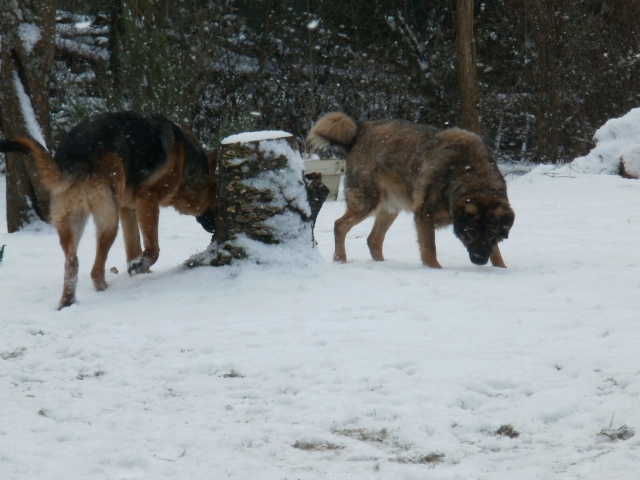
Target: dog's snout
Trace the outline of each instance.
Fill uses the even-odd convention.
[[[484,265],[488,262],[489,258],[489,255],[480,254],[473,252],[469,252],[469,256],[472,263],[476,265]]]

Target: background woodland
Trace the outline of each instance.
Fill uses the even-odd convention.
[[[441,126],[468,125],[462,100],[471,98],[479,123],[475,125],[501,162],[563,162],[590,151],[594,131],[610,118],[619,116],[640,104],[640,0],[318,0],[45,0],[8,0],[0,13],[2,42],[0,127],[4,136],[19,135],[20,112],[12,101],[14,80],[17,74],[31,99],[46,141],[54,145],[62,134],[85,117],[102,111],[124,109],[163,113],[187,129],[209,149],[228,134],[257,129],[288,130],[301,140],[318,115],[338,108],[361,120],[394,117]],[[467,79],[460,76],[459,32],[461,4],[470,8],[473,50],[465,52],[475,68],[471,96]],[[40,36],[36,45],[30,45],[23,26],[36,25]]]

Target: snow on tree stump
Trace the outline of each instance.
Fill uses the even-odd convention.
[[[633,179],[640,179],[640,144],[631,147],[624,151],[621,155],[621,173],[623,177]]]
[[[193,256],[187,263],[191,267],[207,265],[214,266],[227,265],[238,259],[249,259],[258,263],[271,263],[275,258],[301,254],[306,255],[315,249],[313,229],[317,215],[329,191],[321,182],[320,176],[312,174],[305,176],[303,163],[294,137],[289,133],[277,131],[245,133],[228,137],[222,142],[218,159],[217,209],[213,239],[206,251]],[[284,250],[275,247],[286,246]]]

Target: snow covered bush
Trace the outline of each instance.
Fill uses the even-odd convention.
[[[629,165],[636,173],[640,173],[640,155],[638,150],[640,146],[640,108],[635,108],[622,117],[609,120],[595,133],[594,138],[596,145],[586,156],[576,158],[570,165],[579,172],[591,173],[620,174],[621,160],[622,155],[629,159]]]

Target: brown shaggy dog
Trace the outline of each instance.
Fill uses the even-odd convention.
[[[158,224],[159,206],[172,206],[181,213],[195,215],[204,228],[211,232],[214,227],[216,200],[215,158],[209,158],[174,124],[164,117],[152,115],[142,115],[132,112],[116,112],[98,115],[80,123],[63,138],[53,158],[42,145],[30,138],[21,137],[0,142],[0,152],[21,152],[29,155],[35,162],[44,185],[51,193],[51,221],[56,228],[65,257],[64,286],[59,308],[71,305],[75,300],[78,269],[77,248],[89,215],[93,215],[97,232],[97,249],[91,276],[96,290],[101,291],[108,287],[105,278],[105,265],[108,253],[116,237],[119,219],[122,224],[129,274],[148,272],[159,256]],[[144,243],[144,252],[141,247],[140,232]]]
[[[515,217],[508,200],[505,181],[482,141],[476,134],[460,129],[438,130],[432,127],[396,120],[383,120],[357,123],[342,112],[331,112],[320,118],[308,134],[307,141],[313,150],[331,145],[344,147],[347,151],[345,182],[346,213],[335,222],[335,261],[346,262],[345,238],[350,229],[371,215],[375,215],[375,222],[367,241],[373,260],[384,260],[382,249],[385,235],[401,210],[413,211],[418,234],[422,262],[430,267],[441,268],[436,256],[435,229],[453,224],[455,234],[468,250],[470,259],[474,264],[485,265],[489,259],[495,267],[506,267],[497,243],[507,238]]]

